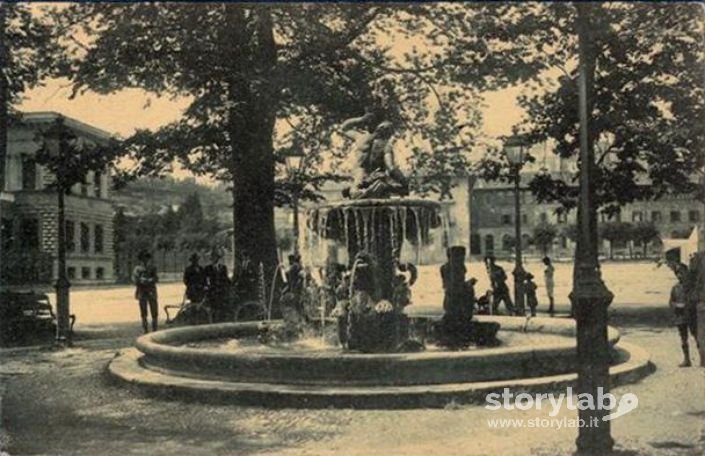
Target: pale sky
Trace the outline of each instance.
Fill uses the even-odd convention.
[[[182,111],[189,103],[185,100],[172,100],[168,98],[159,98],[138,89],[124,90],[111,95],[100,95],[90,92],[69,99],[71,92],[67,80],[55,80],[48,80],[44,86],[29,91],[18,108],[23,111],[55,111],[105,130],[110,133],[125,137],[129,136],[137,129],[154,129],[180,118]],[[516,98],[521,89],[516,88],[484,93],[486,106],[481,109],[484,119],[483,133],[488,136],[497,136],[511,133],[511,127],[519,121],[523,112],[516,104]]]

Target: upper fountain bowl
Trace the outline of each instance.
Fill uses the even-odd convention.
[[[407,240],[417,245],[428,243],[430,230],[443,225],[444,221],[441,215],[441,206],[438,202],[411,198],[391,198],[387,199],[374,199],[342,200],[318,206],[307,211],[308,229],[320,238],[338,240],[346,245],[357,244],[364,248],[368,244],[374,241],[374,233],[391,235],[395,243]]]

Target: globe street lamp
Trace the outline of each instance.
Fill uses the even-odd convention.
[[[525,298],[524,287],[525,271],[522,264],[521,208],[520,193],[521,169],[523,165],[525,157],[526,140],[523,136],[516,135],[504,139],[504,153],[507,159],[511,163],[514,179],[515,215],[515,268],[513,272],[514,280],[514,292],[516,311],[519,315],[525,315]]]
[[[294,219],[293,222],[294,244],[294,254],[299,254],[299,215],[298,206],[299,194],[301,190],[299,187],[300,184],[299,179],[301,171],[302,171],[304,154],[299,149],[292,149],[285,157],[287,172],[292,184],[292,190],[290,196]]]
[[[70,312],[70,305],[69,290],[71,285],[66,274],[66,238],[65,215],[65,204],[64,200],[66,189],[65,174],[60,167],[55,177],[58,197],[58,223],[57,258],[58,268],[55,286],[57,297],[57,323],[56,342],[58,346],[71,345]],[[63,118],[59,117],[56,121],[44,134],[44,145],[49,156],[58,163],[64,163],[66,151],[70,142],[75,140],[75,136],[64,126]]]

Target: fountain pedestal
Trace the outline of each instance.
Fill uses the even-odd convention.
[[[429,230],[441,225],[440,206],[437,202],[409,199],[364,199],[341,202],[322,206],[309,210],[308,217],[309,235],[319,240],[332,239],[346,246],[351,274],[350,303],[346,317],[340,320],[347,323],[347,348],[367,352],[393,352],[408,337],[408,320],[402,312],[401,306],[394,302],[394,292],[402,246],[405,241],[409,241],[418,248],[429,241]]]

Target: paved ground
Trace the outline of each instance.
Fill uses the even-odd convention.
[[[93,290],[76,288],[71,295],[71,310],[77,317],[76,330],[84,335],[101,336],[123,334],[138,334],[140,330],[138,305],[134,299],[134,288],[127,286]],[[615,296],[612,312],[630,311],[636,308],[661,308],[667,304],[668,294],[674,281],[672,273],[665,267],[658,268],[654,262],[636,263],[605,263],[602,268],[605,281]],[[422,266],[419,270],[419,280],[413,288],[413,301],[416,306],[441,307],[443,298],[438,266]],[[555,291],[558,311],[567,313],[569,309],[568,296],[572,287],[572,263],[557,263],[555,275]],[[170,283],[159,285],[159,305],[181,303],[184,290],[182,283]],[[484,266],[478,262],[468,264],[468,277],[477,277],[476,293],[481,294],[490,287]],[[527,271],[533,273],[539,286],[538,295],[541,310],[546,311],[548,306],[543,285],[543,265],[537,262],[531,262],[526,265]],[[505,269],[509,278],[510,290],[513,285],[511,274],[514,265],[507,263],[500,263]],[[165,313],[160,309],[162,321]]]
[[[488,419],[547,417],[547,410],[521,412],[489,411],[479,406],[450,406],[437,410],[382,411],[344,410],[273,410],[227,406],[212,406],[147,399],[108,382],[103,369],[118,348],[130,345],[138,330],[136,305],[128,288],[75,293],[73,303],[81,331],[94,330],[96,336],[116,335],[120,338],[81,341],[76,348],[59,352],[37,349],[0,350],[0,381],[2,424],[0,446],[13,455],[36,454],[79,454],[84,455],[141,454],[148,455],[187,454],[202,455],[256,454],[371,454],[478,455],[569,454],[574,448],[575,429],[489,428]],[[672,280],[668,272],[649,264],[603,266],[609,287],[616,294],[611,323],[623,330],[624,340],[649,349],[657,366],[656,372],[637,384],[616,388],[617,395],[631,392],[639,396],[639,408],[613,422],[613,432],[621,454],[705,455],[705,371],[698,368],[678,369],[679,350],[677,333],[669,325],[670,317],[664,301]],[[560,304],[566,309],[570,268],[561,264],[557,273]],[[427,289],[436,282],[430,268],[423,273],[415,299],[432,299]],[[164,285],[160,290],[162,301],[179,298],[180,285]],[[485,279],[483,271],[472,264],[470,271],[480,279],[480,290]],[[556,418],[575,418],[576,412],[563,408]],[[539,265],[529,265],[529,270],[541,271]],[[114,329],[115,333],[103,332],[105,327]]]

